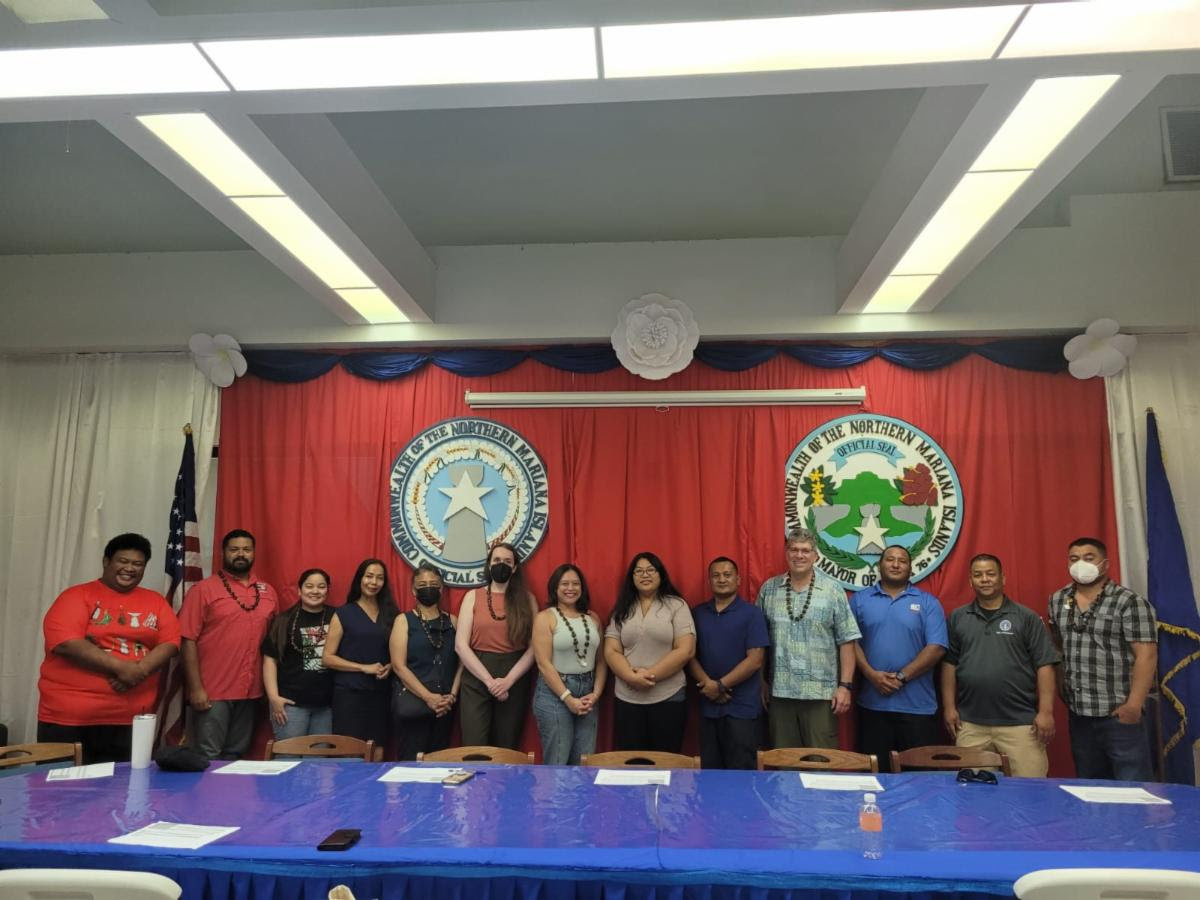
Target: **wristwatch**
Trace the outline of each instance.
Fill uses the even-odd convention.
[[[849,691],[853,691],[853,683],[846,681],[838,681],[838,687],[847,689]]]
[[[903,684],[906,684],[908,680],[908,676],[901,670],[895,673],[895,677]]]

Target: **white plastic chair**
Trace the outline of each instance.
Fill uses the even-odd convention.
[[[128,871],[77,869],[13,869],[0,872],[0,900],[179,900],[183,889],[170,878],[152,873]]]
[[[1021,877],[1014,883],[1014,892],[1019,900],[1200,900],[1200,873],[1186,871],[1146,869],[1080,868],[1076,869],[1051,869],[1032,872]]]

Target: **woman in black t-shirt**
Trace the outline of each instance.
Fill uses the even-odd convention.
[[[269,704],[271,725],[276,740],[315,734],[329,734],[332,729],[332,674],[321,662],[334,609],[326,604],[330,585],[329,575],[318,567],[305,570],[299,580],[299,602],[290,609],[275,616],[262,643],[264,685]]]

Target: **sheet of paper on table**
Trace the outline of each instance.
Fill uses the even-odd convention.
[[[377,779],[381,782],[396,783],[439,783],[452,773],[461,771],[461,768],[439,767],[419,767],[397,766],[389,770]]]
[[[597,773],[594,783],[598,785],[670,785],[670,770],[624,769],[602,769]]]
[[[237,826],[228,827],[195,825],[180,823],[156,822],[128,834],[109,839],[108,843],[147,846],[174,849],[197,849],[239,830]]]
[[[852,791],[858,792],[869,791],[881,792],[885,789],[874,775],[836,774],[817,772],[800,772],[800,778],[805,788],[819,790]]]
[[[46,781],[66,781],[110,777],[114,775],[115,767],[114,762],[108,762],[81,766],[71,766],[50,770],[46,775]]]
[[[1159,805],[1171,805],[1171,801],[1154,795],[1142,788],[1126,787],[1107,787],[1060,785],[1062,789],[1085,802],[1096,803],[1138,804]]]
[[[300,764],[300,760],[283,760],[263,761],[241,760],[226,765],[214,770],[214,774],[241,775],[277,775],[286,772]]]

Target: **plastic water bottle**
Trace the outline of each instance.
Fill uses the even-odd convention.
[[[859,827],[862,839],[863,857],[867,859],[879,859],[882,855],[882,837],[883,821],[882,812],[876,801],[876,795],[872,793],[865,793],[859,813]]]

